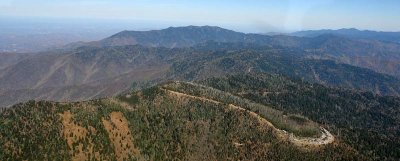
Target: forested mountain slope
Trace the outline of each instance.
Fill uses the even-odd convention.
[[[265,73],[281,74],[286,76],[303,79],[307,81],[331,86],[342,87],[370,91],[384,95],[393,95],[398,96],[400,89],[400,80],[392,76],[375,72],[371,70],[352,66],[335,62],[329,60],[311,59],[307,57],[308,53],[304,51],[287,48],[263,47],[255,47],[247,48],[245,44],[244,49],[232,50],[226,49],[225,44],[220,44],[222,50],[215,49],[215,47],[207,52],[194,53],[189,57],[180,58],[172,63],[171,70],[168,74],[173,78],[179,78],[187,80],[197,80],[204,79],[211,76],[217,77],[223,75],[235,73],[238,74],[248,73],[254,71]]]
[[[94,159],[109,160],[224,160],[228,158],[235,160],[361,160],[369,159],[360,155],[350,147],[338,139],[321,145],[312,145],[294,144],[287,135],[279,135],[276,130],[268,121],[273,122],[276,128],[293,127],[285,129],[290,133],[318,137],[318,127],[315,136],[311,133],[301,133],[302,131],[312,129],[318,125],[303,117],[285,114],[266,106],[252,103],[245,99],[211,88],[183,82],[173,82],[113,98],[71,103],[39,102],[32,101],[14,106],[0,113],[0,158],[7,160],[89,160]],[[226,102],[220,98],[228,98]],[[215,96],[224,96],[219,98]]]
[[[270,105],[285,112],[303,115],[321,124],[327,125],[328,129],[360,152],[377,160],[397,160],[400,156],[400,152],[398,148],[400,145],[400,140],[399,136],[400,132],[400,97],[383,97],[367,92],[359,92],[350,90],[335,88],[329,88],[315,84],[310,84],[300,80],[293,80],[277,75],[265,75],[261,73],[256,74],[240,75],[229,76],[225,78],[212,78],[201,82],[204,84],[228,92],[234,93],[239,96],[252,100],[259,103]]]

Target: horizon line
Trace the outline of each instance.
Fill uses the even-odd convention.
[[[392,30],[384,30],[365,28],[354,27],[346,26],[348,27],[320,28],[309,28],[298,30],[272,30],[264,32],[252,31],[248,31],[239,28],[242,28],[238,26],[220,25],[210,24],[162,24],[165,23],[180,23],[178,22],[165,20],[163,21],[159,21],[139,19],[127,19],[123,18],[119,19],[111,18],[97,18],[75,17],[49,17],[39,16],[41,17],[35,16],[14,16],[0,15],[0,19],[4,18],[9,20],[16,21],[23,19],[32,21],[55,20],[53,24],[59,23],[63,23],[67,24],[74,25],[74,21],[88,23],[97,23],[96,26],[102,23],[105,25],[107,23],[117,22],[126,25],[135,25],[139,23],[143,23],[147,22],[148,24],[155,23],[159,22],[160,27],[140,27],[143,29],[123,29],[120,31],[142,31],[161,30],[173,27],[177,28],[178,27],[188,27],[192,26],[199,27],[204,27],[208,26],[213,27],[217,27],[238,32],[250,34],[269,34],[273,33],[278,34],[289,34],[298,32],[311,31],[331,30],[332,31],[343,30],[347,30],[354,29],[360,31],[385,32],[400,33],[400,30],[396,31]],[[29,22],[34,23],[40,24],[42,22]],[[26,22],[17,22],[20,23],[30,23],[25,21]],[[115,25],[114,28],[115,28],[119,25]],[[144,23],[140,25],[145,25]],[[4,27],[4,23],[2,26]],[[123,28],[122,26],[119,28]]]

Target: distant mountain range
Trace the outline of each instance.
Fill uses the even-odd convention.
[[[172,27],[165,29],[160,30],[142,31],[123,31],[102,40],[86,43],[74,43],[67,46],[67,47],[74,48],[81,46],[95,46],[99,47],[110,46],[138,45],[140,45],[151,47],[165,47],[169,48],[182,47],[190,47],[202,43],[209,41],[222,42],[235,42],[256,43],[260,43],[264,44],[269,43],[274,43],[273,38],[271,37],[255,34],[246,34],[214,26],[189,26],[185,27]]]
[[[279,35],[271,36],[256,34],[246,34],[225,29],[219,27],[207,26],[189,26],[187,27],[173,27],[161,30],[145,31],[123,31],[103,40],[87,43],[70,44],[69,47],[75,48],[81,46],[95,46],[99,47],[110,46],[141,45],[151,47],[165,47],[169,48],[180,47],[189,47],[209,41],[222,42],[256,44],[266,46],[286,47],[309,51],[310,55],[315,58],[332,60],[352,65],[371,69],[377,72],[388,74],[395,76],[400,77],[400,44],[389,41],[378,41],[381,39],[372,39],[373,32],[377,35],[390,35],[395,38],[398,33],[363,31],[359,31],[354,29],[332,30],[327,30],[303,32],[296,33],[293,35],[302,35],[305,37],[299,37]],[[364,39],[363,37],[370,37],[370,39]]]
[[[331,86],[342,87],[371,91],[383,95],[393,95],[398,96],[400,92],[400,82],[398,78],[400,74],[400,44],[348,38],[330,34],[325,34],[314,37],[276,36],[270,36],[255,34],[246,34],[212,26],[189,26],[187,27],[173,27],[161,30],[145,31],[124,31],[99,41],[84,43],[74,43],[61,50],[56,50],[39,53],[28,56],[18,56],[11,54],[0,54],[3,58],[0,70],[0,97],[4,106],[31,99],[68,100],[77,100],[108,96],[130,88],[132,82],[159,82],[166,79],[196,80],[214,76],[221,76],[232,72],[239,73],[257,71],[281,74]]]
[[[10,105],[18,102],[22,102],[32,99],[40,99],[64,101],[79,100],[109,96],[117,94],[130,88],[133,82],[142,82],[141,85],[153,84],[167,80],[184,80],[189,81],[205,79],[211,77],[218,77],[234,73],[264,72],[280,74],[330,86],[341,87],[370,91],[384,95],[400,96],[400,82],[398,78],[367,69],[339,63],[330,60],[314,59],[310,58],[307,51],[295,49],[274,47],[237,43],[223,43],[210,42],[189,48],[176,48],[172,49],[161,47],[145,47],[137,45],[131,46],[96,47],[83,47],[64,53],[46,55],[37,55],[14,64],[0,70],[0,100],[2,106]]]
[[[353,28],[348,28],[350,29],[328,30],[330,29],[322,30],[311,30],[295,32],[290,34],[290,35],[294,36],[307,37],[315,37],[328,34],[339,36],[347,37],[348,38],[359,39],[374,40],[387,42],[400,43],[400,32],[382,32],[367,30],[360,30]]]

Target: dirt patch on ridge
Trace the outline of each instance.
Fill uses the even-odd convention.
[[[128,122],[121,112],[113,112],[111,113],[110,114],[110,120],[104,119],[103,117],[102,122],[107,132],[111,143],[113,144],[115,153],[116,156],[118,161],[127,160],[131,158],[129,157],[135,157],[136,159],[140,159],[140,151],[136,148],[135,147],[133,143],[133,139],[131,133],[129,129]]]
[[[73,114],[69,111],[65,111],[64,113],[60,114],[62,121],[63,127],[62,132],[65,139],[66,140],[70,150],[70,154],[72,155],[72,160],[77,161],[86,160],[90,160],[89,156],[91,156],[97,159],[98,160],[100,155],[99,152],[95,152],[93,146],[92,140],[89,134],[90,133],[95,133],[96,129],[90,126],[89,128],[90,130],[87,129],[74,123],[72,119],[73,118]],[[85,146],[83,145],[86,144]]]

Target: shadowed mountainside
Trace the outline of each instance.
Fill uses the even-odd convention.
[[[329,60],[311,59],[307,51],[283,47],[264,46],[255,44],[207,42],[191,48],[177,48],[171,49],[162,47],[158,48],[138,46],[83,47],[70,51],[64,51],[58,54],[40,54],[19,61],[12,65],[0,70],[0,106],[5,106],[32,99],[64,101],[71,100],[83,100],[114,95],[130,88],[133,82],[141,82],[149,85],[166,80],[199,80],[212,77],[217,77],[235,73],[248,73],[254,71],[269,73],[276,73],[326,85],[372,91],[384,95],[399,95],[400,87],[400,81],[395,77],[379,73],[366,69],[338,63]]]
[[[84,47],[58,54],[40,54],[23,60],[0,71],[0,93],[1,107],[32,99],[64,101],[71,100],[83,100],[114,95],[130,88],[133,82],[141,82],[149,85],[166,80],[199,80],[212,77],[216,77],[234,73],[248,73],[254,71],[269,73],[276,73],[326,85],[372,91],[384,95],[399,95],[400,87],[400,82],[397,78],[366,69],[338,63],[332,61],[309,58],[307,52],[302,50],[238,43],[224,43],[209,42],[190,48],[178,48],[170,49],[161,47],[155,48],[139,46],[91,47]]]

